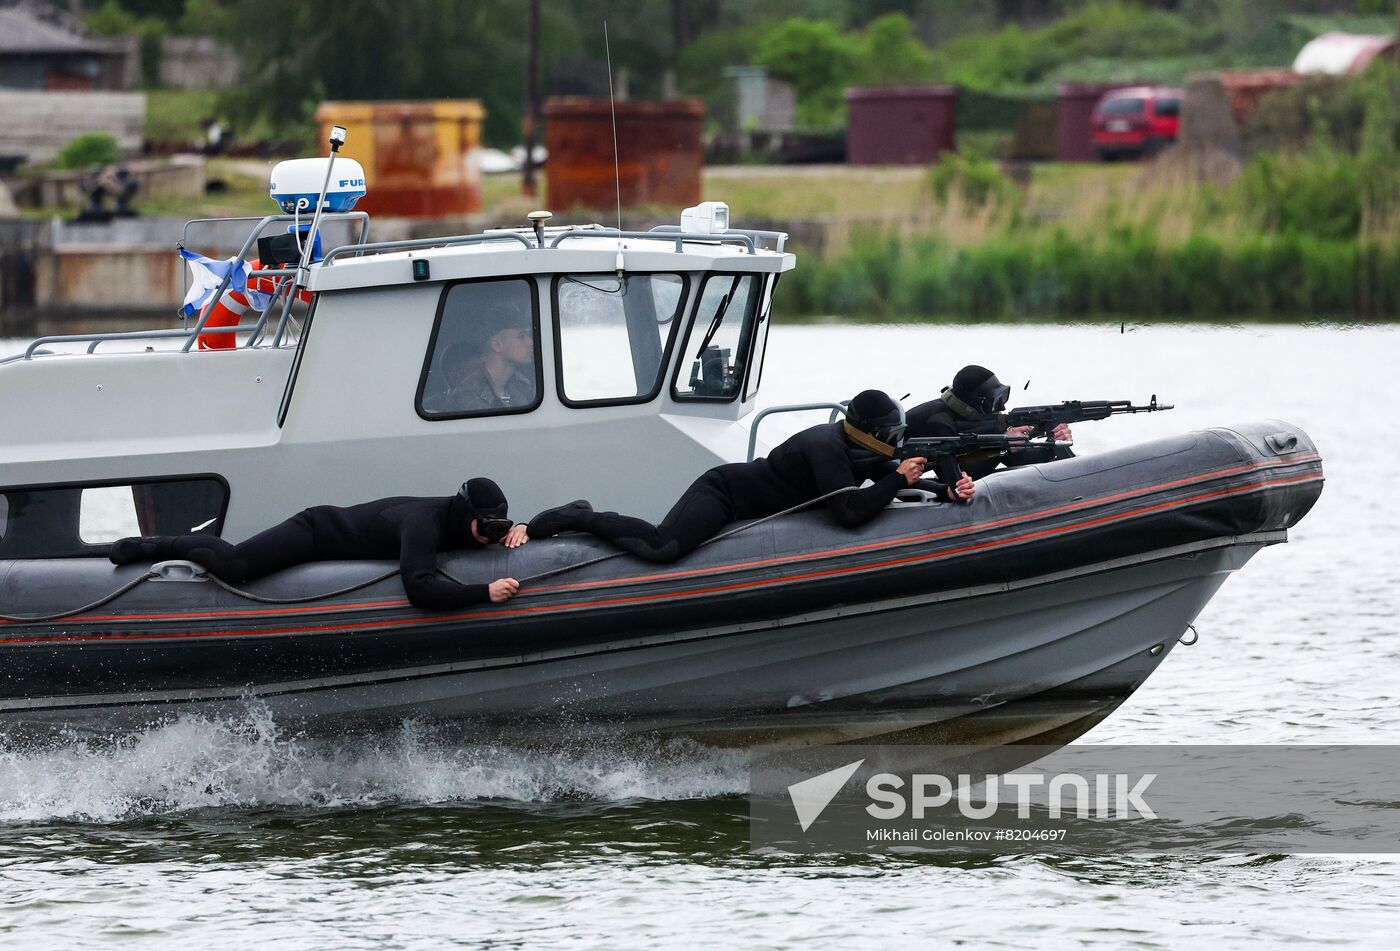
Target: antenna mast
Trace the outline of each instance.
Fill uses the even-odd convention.
[[[606,19],[604,20],[605,52],[607,61],[609,92],[614,153],[615,179],[617,218],[617,230],[621,232],[620,172],[614,92],[613,91],[613,71],[610,54],[610,46]]]
[[[522,195],[535,196],[535,165],[533,157],[535,150],[539,123],[538,68],[539,36],[539,0],[529,0],[527,7],[527,28],[526,88],[523,121],[523,136],[525,153],[523,165]]]

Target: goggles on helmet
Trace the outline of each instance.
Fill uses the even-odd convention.
[[[980,411],[986,413],[1003,411],[1009,399],[1010,387],[1002,384],[996,376],[989,377],[972,392],[966,402]]]

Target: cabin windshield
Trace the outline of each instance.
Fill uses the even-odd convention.
[[[738,396],[749,362],[761,292],[764,281],[762,274],[712,274],[707,276],[699,294],[699,303],[682,351],[682,357],[673,386],[673,397],[679,400],[731,401]]]
[[[590,405],[645,402],[657,395],[688,287],[688,278],[677,273],[565,274],[555,278],[553,289],[558,358],[557,370],[559,394],[566,405]]]

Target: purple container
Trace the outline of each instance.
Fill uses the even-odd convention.
[[[856,165],[933,164],[944,151],[955,150],[957,89],[951,86],[883,86],[849,88],[844,93],[848,109],[847,132],[847,163]]]

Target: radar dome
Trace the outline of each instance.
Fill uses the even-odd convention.
[[[314,214],[326,176],[328,158],[305,158],[280,162],[273,168],[270,179],[270,196],[285,213]],[[360,163],[353,159],[337,157],[334,161],[331,177],[327,188],[324,211],[330,213],[351,211],[359,199],[366,194],[364,171]]]

